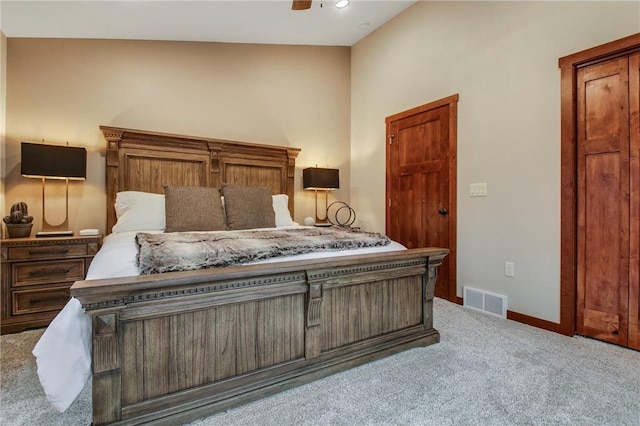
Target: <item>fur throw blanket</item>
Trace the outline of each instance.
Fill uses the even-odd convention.
[[[138,249],[137,261],[141,275],[176,271],[182,271],[234,265],[257,261],[273,257],[288,256],[316,251],[333,251],[389,245],[390,241],[387,237],[380,234],[362,232],[338,227],[324,228],[277,229],[229,231],[212,233],[180,232],[159,234],[139,233],[135,236]]]

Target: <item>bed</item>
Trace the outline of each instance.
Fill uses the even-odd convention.
[[[190,271],[78,281],[70,291],[89,317],[92,340],[91,361],[94,424],[178,424],[272,394],[407,349],[439,342],[439,334],[433,327],[432,307],[437,268],[449,251],[438,247],[334,256],[328,253],[322,257]],[[162,193],[164,185],[218,187],[224,184],[269,186],[274,194],[287,194],[289,211],[293,212],[295,160],[299,150],[295,148],[253,144],[101,126],[106,142],[107,230],[117,224],[113,206],[120,191]]]

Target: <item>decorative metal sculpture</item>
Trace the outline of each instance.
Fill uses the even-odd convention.
[[[348,227],[355,223],[356,218],[356,214],[354,210],[346,203],[341,201],[336,201],[327,206],[327,219],[331,224],[344,227]]]

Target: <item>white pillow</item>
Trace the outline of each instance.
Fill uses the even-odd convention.
[[[120,232],[144,230],[165,230],[165,199],[164,194],[159,194],[135,191],[123,191],[116,194],[115,210],[116,210],[117,223],[112,227],[112,232]]]
[[[290,212],[288,208],[288,195],[284,194],[279,194],[277,195],[273,195],[273,209],[275,213],[275,221],[277,227],[284,226],[294,226],[298,224],[292,220]]]

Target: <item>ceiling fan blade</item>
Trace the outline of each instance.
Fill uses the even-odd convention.
[[[310,0],[293,0],[292,3],[292,10],[303,10],[310,9],[312,1]]]

